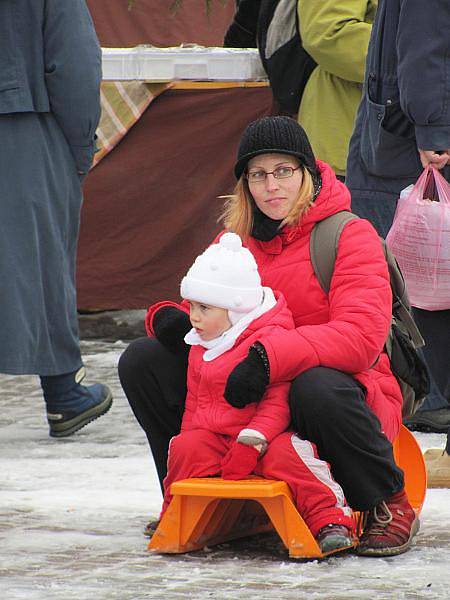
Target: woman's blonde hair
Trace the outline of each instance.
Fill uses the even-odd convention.
[[[255,202],[250,192],[245,172],[239,179],[232,195],[224,196],[226,200],[223,211],[219,218],[226,229],[239,235],[245,241],[251,234],[253,226]],[[312,178],[310,172],[304,167],[302,167],[302,182],[299,189],[298,197],[288,214],[280,225],[280,229],[287,225],[295,225],[299,223],[301,218],[307,211],[313,200],[314,187]]]

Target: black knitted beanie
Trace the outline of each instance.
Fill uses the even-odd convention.
[[[310,171],[313,176],[318,174],[315,158],[308,138],[304,130],[296,120],[285,116],[272,116],[259,119],[249,124],[242,135],[238,151],[237,160],[234,169],[235,176],[238,180],[245,170],[250,159],[260,154],[273,153],[281,153],[295,156]]]

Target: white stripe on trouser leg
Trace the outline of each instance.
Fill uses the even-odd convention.
[[[346,516],[352,514],[351,509],[345,505],[345,498],[344,493],[340,485],[333,479],[327,463],[314,456],[314,450],[312,445],[309,441],[301,439],[296,433],[291,436],[291,441],[294,449],[300,458],[306,466],[319,481],[329,488],[336,498],[336,508],[340,508]]]

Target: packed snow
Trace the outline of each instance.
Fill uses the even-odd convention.
[[[193,598],[240,599],[292,598],[369,599],[442,599],[450,597],[450,489],[428,490],[421,518],[421,529],[411,550],[404,555],[390,558],[366,558],[348,554],[321,561],[292,561],[275,534],[268,534],[183,555],[159,555],[148,552],[143,530],[148,519],[158,517],[161,496],[155,470],[144,434],[133,417],[117,378],[117,361],[126,343],[84,342],[82,346],[89,380],[107,382],[113,389],[115,399],[111,411],[70,438],[55,440],[48,437],[43,401],[36,377],[0,375],[1,402],[0,425],[0,598],[6,600],[97,599],[120,600]],[[422,448],[445,446],[445,435],[415,434]]]

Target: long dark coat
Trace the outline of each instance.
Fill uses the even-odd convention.
[[[367,56],[364,91],[349,149],[346,176],[346,183],[352,194],[352,211],[371,221],[381,236],[386,236],[392,224],[400,191],[417,180],[423,169],[417,150],[450,150],[450,4],[446,0],[379,0]],[[450,318],[448,310],[431,312],[415,309],[415,316],[425,340],[424,354],[433,376],[439,382],[440,392],[432,379],[431,394],[422,407],[426,410],[446,407],[444,395],[450,384],[448,346],[449,334],[446,325]],[[450,168],[447,164],[442,173],[450,182]]]
[[[76,306],[75,271],[76,251],[82,195],[81,180],[91,164],[94,150],[94,137],[100,113],[99,92],[101,77],[101,53],[93,25],[84,0],[0,0],[0,337],[0,373],[52,375],[75,371],[81,366]]]
[[[392,223],[400,191],[417,180],[422,168],[417,147],[426,150],[446,150],[450,148],[450,77],[449,66],[450,44],[450,13],[449,4],[440,0],[379,0],[377,13],[373,24],[367,57],[363,97],[359,109],[353,135],[350,143],[346,174],[346,183],[352,193],[352,211],[370,220],[382,236],[386,235]],[[443,174],[449,179],[448,167]]]

